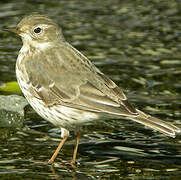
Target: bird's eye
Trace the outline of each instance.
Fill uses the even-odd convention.
[[[34,31],[37,35],[38,34],[43,30],[39,27],[38,27],[34,29]]]

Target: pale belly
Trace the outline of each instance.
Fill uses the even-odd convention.
[[[50,122],[56,126],[70,130],[76,129],[78,126],[87,125],[91,123],[94,120],[98,118],[98,114],[90,112],[84,111],[83,111],[60,105],[48,106],[46,106],[42,100],[33,96],[29,89],[32,89],[32,85],[29,83],[27,83],[26,79],[22,78],[22,73],[16,66],[16,72],[17,80],[22,91],[24,95],[29,103],[33,108],[41,117]]]

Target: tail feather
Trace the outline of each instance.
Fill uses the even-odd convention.
[[[181,132],[181,129],[167,122],[165,122],[159,119],[146,114],[141,111],[137,110],[137,111],[139,114],[138,116],[132,117],[128,117],[128,118],[133,120],[144,125],[161,132],[166,135],[169,136],[174,137],[179,133]]]

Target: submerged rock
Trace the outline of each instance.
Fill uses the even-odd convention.
[[[0,95],[0,127],[21,127],[23,126],[24,118],[24,108],[28,103],[24,97],[16,95],[12,95],[6,96]]]

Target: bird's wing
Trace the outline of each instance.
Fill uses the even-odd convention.
[[[49,49],[45,52],[40,52],[32,57],[26,58],[24,62],[26,72],[29,78],[29,82],[31,82],[32,90],[36,95],[37,98],[41,98],[46,106],[51,106],[56,104],[60,104],[74,108],[77,108],[91,111],[104,112],[115,114],[130,116],[137,115],[136,111],[128,101],[126,97],[120,88],[116,84],[97,69],[89,60],[73,47],[66,42],[64,45]]]
[[[28,79],[30,90],[34,97],[42,100],[45,106],[49,106],[60,105],[66,106],[77,109],[94,112],[105,112],[118,115],[122,115],[126,116],[130,119],[150,127],[153,129],[158,130],[168,136],[175,137],[176,133],[180,133],[180,129],[175,126],[165,122],[159,119],[146,114],[136,109],[134,109],[128,101],[121,89],[112,81],[102,73],[85,57],[79,52],[67,43],[67,46],[64,46],[47,50],[46,53],[44,52],[36,54],[32,57],[26,57],[24,60],[24,68],[23,68]]]

